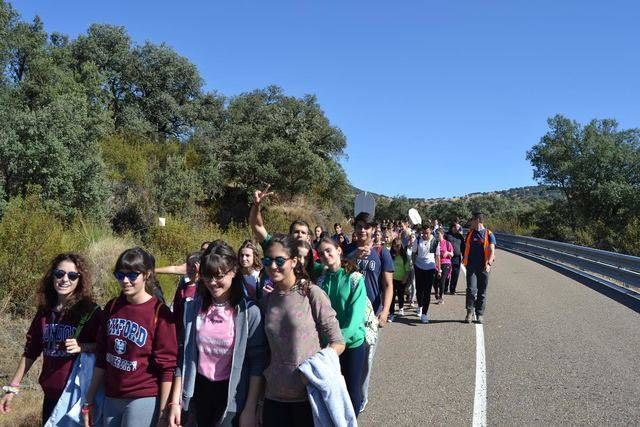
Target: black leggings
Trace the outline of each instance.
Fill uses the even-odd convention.
[[[395,303],[397,299],[399,309],[403,309],[405,296],[404,296],[406,284],[403,284],[402,281],[393,279],[393,286],[394,292],[391,306],[390,307],[390,314],[395,314]]]
[[[313,427],[314,425],[311,407],[309,401],[301,402],[282,402],[266,399],[265,398],[263,412],[263,427]]]
[[[457,283],[459,277],[461,261],[460,256],[454,257],[452,259],[451,269],[452,267],[451,276],[448,280],[445,289],[448,288],[451,293],[455,294]]]
[[[442,299],[445,289],[448,275],[451,268],[451,264],[441,264],[441,274],[437,281],[439,286],[436,286],[436,299]]]
[[[227,405],[229,380],[217,381],[212,381],[197,373],[193,399],[194,399],[197,423],[200,426],[212,426],[217,425],[225,411]]]
[[[431,297],[431,288],[437,286],[435,282],[435,275],[436,271],[435,269],[425,270],[415,267],[416,290],[417,296],[417,302],[419,307],[422,307],[422,314],[427,314]]]
[[[50,417],[58,401],[58,399],[49,399],[45,397],[43,401],[42,410],[42,426],[43,424],[43,427]]]

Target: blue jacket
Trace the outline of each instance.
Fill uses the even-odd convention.
[[[307,389],[308,396],[314,420],[314,427],[330,427],[357,426],[357,422],[353,407],[346,386],[344,378],[341,373],[340,363],[337,353],[331,348],[327,347],[317,353],[303,362],[298,368],[308,380]]]
[[[96,356],[92,353],[83,353],[75,358],[72,370],[64,390],[57,403],[50,417],[45,423],[45,427],[74,427],[82,425],[81,408],[81,403],[89,388],[91,383]],[[100,387],[94,398],[94,402],[96,406],[93,414],[94,422],[98,422],[101,418],[102,406],[104,398],[104,387]]]
[[[235,415],[241,413],[244,407],[249,387],[249,380],[251,376],[262,376],[266,363],[266,353],[267,345],[261,313],[258,307],[250,300],[244,299],[238,304],[235,327],[235,335],[231,373],[229,383],[227,406],[219,425],[230,426]],[[185,301],[183,317],[184,333],[184,339],[179,346],[178,362],[174,376],[182,378],[182,408],[187,410],[194,393],[198,362],[198,352],[196,340],[196,320],[202,306],[202,299],[199,294],[194,299]]]

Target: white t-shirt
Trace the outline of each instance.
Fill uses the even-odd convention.
[[[417,254],[414,265],[419,268],[423,270],[430,270],[436,268],[435,255],[439,252],[439,247],[436,247],[435,253],[430,252],[429,249],[431,245],[435,238],[432,236],[427,242],[421,236],[412,244],[412,253]]]

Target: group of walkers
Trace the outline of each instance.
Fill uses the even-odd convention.
[[[483,225],[483,214],[475,214],[466,238],[455,220],[447,232],[428,223],[414,230],[404,221],[380,225],[365,211],[354,217],[354,234],[348,237],[337,223],[331,236],[319,226],[312,231],[304,220],[293,221],[288,234],[269,234],[263,222],[259,207],[271,193],[256,190],[249,220],[258,244],[246,240],[237,251],[224,241],[203,242],[200,251],[189,254],[182,266],[156,268],[153,255],[138,247],[125,250],[115,262],[113,273],[120,286],[120,295],[100,307],[93,301],[91,273],[86,260],[78,254],[67,253],[54,257],[37,290],[38,309],[28,331],[24,353],[0,403],[0,413],[9,412],[24,377],[38,356],[43,354],[43,366],[39,381],[44,392],[42,413],[43,425],[164,426],[352,426],[367,404],[369,383],[377,347],[379,329],[405,313],[404,304],[416,302],[421,321],[427,324],[432,287],[436,304],[444,304],[444,294],[455,293],[460,266],[467,265],[467,322],[483,320],[489,272],[495,256],[495,238]],[[156,273],[181,273],[171,311],[157,292]]]

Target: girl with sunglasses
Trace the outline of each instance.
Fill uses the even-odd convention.
[[[177,359],[177,346],[175,326],[171,310],[150,293],[156,284],[154,271],[155,263],[153,256],[141,248],[137,247],[123,252],[116,261],[114,275],[121,287],[121,294],[107,303],[97,342],[97,358],[92,381],[82,409],[85,427],[92,425],[93,400],[97,389],[104,384],[105,390],[105,401],[103,411],[104,426],[138,427],[155,426],[160,415],[165,413]]]
[[[339,355],[343,352],[345,347],[336,315],[326,294],[317,286],[310,284],[297,257],[297,246],[295,241],[287,235],[277,234],[266,245],[263,264],[274,287],[274,291],[263,296],[262,302],[266,335],[271,351],[270,363],[264,372],[266,383],[263,419],[263,427],[313,426],[313,417],[302,375],[297,369],[305,360],[321,350],[321,341],[329,346]]]
[[[42,419],[43,425],[48,420],[66,385],[76,357],[80,352],[94,352],[96,337],[102,312],[93,301],[91,275],[86,261],[80,255],[73,253],[64,253],[55,257],[40,283],[37,293],[38,310],[27,333],[27,338],[24,352],[17,369],[9,385],[3,387],[5,394],[0,401],[0,413],[10,412],[12,399],[19,393],[20,383],[39,355],[43,354],[43,364],[39,381],[44,393],[44,399],[42,407]]]
[[[200,269],[200,280],[196,297],[185,304],[183,340],[179,348],[179,363],[174,377],[171,399],[169,405],[169,426],[181,426],[181,409],[194,414],[198,426],[229,426],[234,425],[253,426],[257,424],[258,398],[263,386],[263,373],[266,362],[266,342],[259,308],[249,299],[244,296],[243,281],[236,255],[229,245],[223,242],[210,247],[201,258]]]
[[[320,259],[327,268],[322,276],[318,280],[318,285],[328,294],[332,308],[336,311],[339,324],[346,348],[339,358],[341,369],[354,410],[357,415],[361,402],[361,379],[365,361],[365,311],[367,299],[364,276],[358,272],[355,263],[342,256],[342,250],[337,242],[331,238],[325,237],[320,242],[318,249]]]

